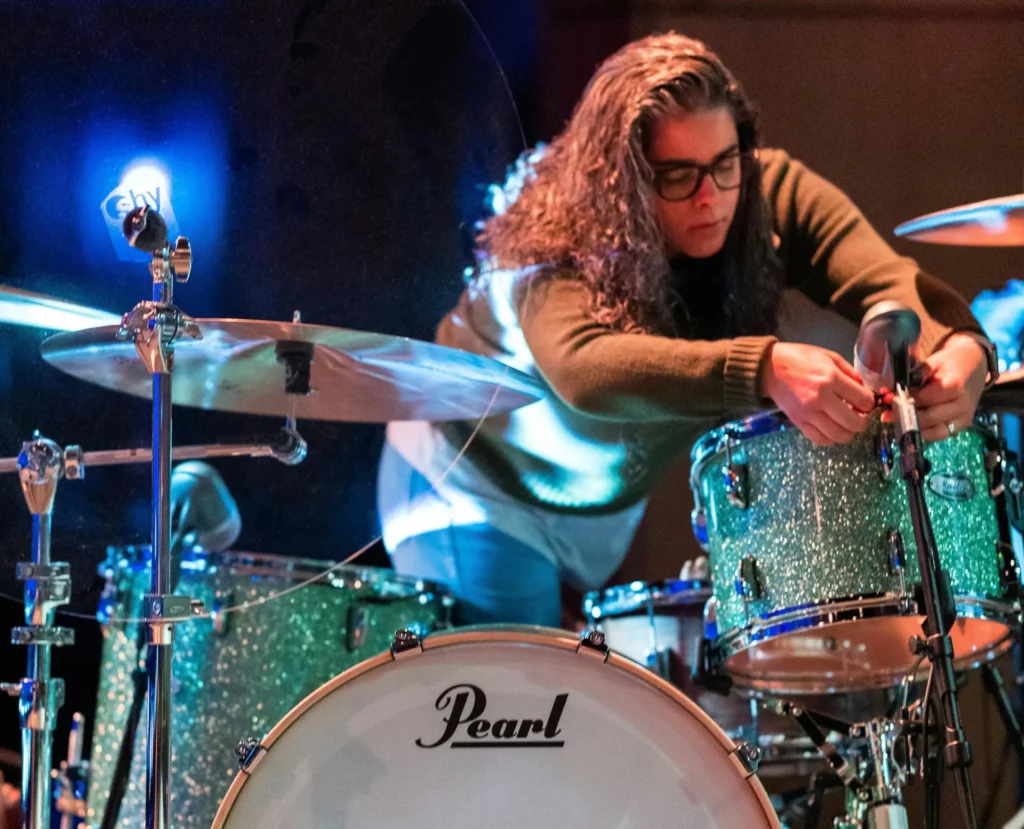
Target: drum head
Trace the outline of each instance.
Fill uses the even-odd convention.
[[[724,733],[681,693],[624,659],[576,651],[578,641],[552,631],[504,628],[470,630],[426,639],[424,651],[395,661],[385,654],[334,679],[297,706],[262,743],[268,748],[248,777],[239,774],[213,826],[240,829],[340,826],[357,829],[385,826],[447,829],[493,827],[544,829],[621,829],[658,826],[729,827],[775,827],[779,825],[757,778],[746,777]]]

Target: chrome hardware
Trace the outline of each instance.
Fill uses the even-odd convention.
[[[717,614],[718,602],[716,596],[711,596],[706,600],[703,610],[703,635],[706,640],[713,642],[718,636]]]
[[[736,576],[735,583],[737,595],[741,596],[745,602],[758,600],[763,597],[764,589],[762,581],[755,556],[747,556],[740,560]]]
[[[909,822],[907,810],[902,804],[886,803],[873,806],[868,812],[868,820],[867,825],[868,829],[909,829]]]
[[[36,430],[31,441],[23,443],[18,459],[18,472],[20,484],[30,511],[34,515],[51,515],[55,498],[57,483],[61,474],[62,456],[60,447],[51,440],[44,438]]]
[[[694,536],[700,545],[704,550],[708,550],[709,538],[706,512],[703,506],[695,507],[691,512],[691,525]]]
[[[901,739],[902,723],[885,719],[876,719],[854,725],[850,730],[850,738],[862,745],[855,751],[861,784],[847,791],[847,814],[835,822],[837,827],[853,827],[857,829],[908,829],[906,811],[902,805],[902,788],[907,778],[907,769],[901,764],[896,746]]]
[[[18,697],[22,744],[23,767],[22,806],[24,826],[36,829],[49,825],[52,802],[52,781],[50,773],[53,734],[59,709],[64,701],[64,680],[51,677],[51,647],[72,644],[74,640],[74,630],[53,625],[55,610],[69,601],[70,587],[69,564],[50,560],[52,515],[58,481],[63,473],[63,452],[55,442],[44,438],[36,430],[31,441],[23,443],[16,465],[25,500],[32,515],[32,562],[18,565],[18,577],[24,581],[24,616],[26,625],[12,629],[12,644],[28,646],[27,675],[19,683],[3,685],[4,692]]]
[[[251,737],[237,743],[234,753],[238,760],[241,771],[247,774],[251,774],[262,759],[267,754],[267,749],[262,745],[258,739]]]
[[[184,336],[194,339],[202,339],[202,333],[198,323],[170,304],[148,300],[139,303],[123,317],[117,336],[121,340],[133,339],[138,354],[150,374],[169,374],[173,366],[173,342]]]
[[[738,761],[746,779],[757,773],[762,756],[762,752],[758,746],[744,741],[737,741],[734,749],[731,753]]]
[[[726,462],[722,468],[723,484],[726,496],[730,503],[741,509],[747,509],[749,505],[749,481],[748,468],[745,462],[733,460],[734,440],[726,440],[725,446]]]
[[[34,626],[12,627],[11,643],[15,645],[30,646],[38,645],[67,646],[74,644],[74,629],[52,626]]]
[[[219,637],[227,634],[229,627],[229,614],[222,612],[233,603],[233,592],[229,590],[227,591],[218,591],[215,595],[211,612],[211,617],[213,624],[213,630]]]
[[[186,237],[178,236],[175,242],[174,248],[168,253],[168,265],[178,283],[183,284],[188,282],[193,262],[190,242]]]
[[[904,573],[906,562],[905,548],[903,543],[902,534],[897,528],[889,532],[888,537],[889,552],[888,559],[889,571],[891,575],[898,575],[900,586],[900,596],[907,596]]]
[[[883,482],[889,482],[895,465],[897,450],[895,431],[892,423],[882,423],[880,433],[875,437],[876,450],[880,466],[879,475]]]
[[[148,644],[154,646],[169,646],[173,644],[175,624],[189,620],[192,616],[201,614],[204,610],[202,602],[186,596],[145,594],[143,598],[143,611],[147,614],[148,636]]]
[[[66,759],[60,762],[59,769],[51,773],[53,784],[53,795],[57,812],[61,815],[59,829],[71,829],[72,825],[77,825],[74,820],[85,818],[87,814],[86,796],[88,785],[88,773],[89,763],[81,759],[85,720],[81,713],[75,712],[69,734]]]
[[[20,682],[19,707],[22,728],[31,730],[52,732],[56,725],[57,712],[64,702],[64,679],[54,678],[39,680],[26,678]]]
[[[64,477],[69,480],[80,480],[84,478],[86,470],[85,465],[84,453],[80,446],[74,445],[70,445],[65,448],[63,455],[63,467]]]
[[[584,633],[577,646],[577,653],[583,655],[599,659],[603,662],[607,661],[609,650],[606,644],[606,636],[601,630],[591,629]]]
[[[420,637],[414,631],[407,629],[396,630],[390,649],[393,659],[397,660],[406,656],[422,652],[422,642]]]
[[[25,620],[28,625],[36,626],[41,629],[47,627],[52,620],[53,611],[70,601],[70,568],[67,562],[55,562],[43,564],[22,562],[17,565],[16,571],[18,579],[25,582]]]
[[[356,602],[349,608],[346,641],[346,645],[351,652],[364,644],[369,626],[370,614],[369,609]],[[417,635],[420,631],[409,631]]]
[[[160,595],[145,594],[144,599],[144,606],[148,612],[147,617],[150,622],[156,621],[162,624],[170,624],[177,621],[183,621],[203,610],[201,601],[182,596],[172,595],[158,596]],[[199,610],[194,610],[197,605]]]

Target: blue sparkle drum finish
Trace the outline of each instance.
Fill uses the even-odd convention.
[[[695,497],[694,526],[711,559],[714,593],[706,634],[713,640],[712,661],[742,687],[782,694],[829,693],[891,686],[913,670],[916,661],[908,649],[909,636],[922,633],[923,609],[914,598],[920,578],[907,496],[890,427],[878,423],[847,445],[817,448],[781,415],[772,413],[727,425],[704,436],[693,446],[691,482]],[[1020,621],[1013,553],[1002,537],[987,466],[990,436],[983,428],[972,428],[925,448],[932,467],[927,479],[926,499],[942,564],[949,574],[958,616],[951,633],[957,668],[970,668],[995,657],[1011,645]]]

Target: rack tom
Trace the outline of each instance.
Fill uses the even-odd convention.
[[[711,558],[714,589],[706,635],[714,641],[711,659],[740,685],[767,692],[787,694],[830,693],[894,685],[915,666],[907,641],[922,630],[923,606],[916,597],[919,570],[905,484],[900,476],[895,440],[888,427],[878,423],[846,446],[816,447],[782,416],[772,413],[729,424],[702,437],[692,451],[691,485],[695,496],[694,529]],[[997,474],[1002,464],[988,430],[976,426],[925,448],[932,467],[927,480],[926,498],[942,565],[949,574],[958,616],[951,632],[957,668],[968,668],[994,658],[1010,646],[1019,619],[1014,556],[1000,529]]]
[[[750,689],[727,688],[719,684],[716,691],[709,687],[717,677],[704,676],[704,606],[712,596],[711,579],[701,577],[649,582],[637,581],[586,594],[583,611],[592,625],[605,634],[608,646],[678,687],[716,722],[730,737],[760,746],[762,759],[758,774],[763,777],[807,776],[825,765],[821,754],[794,720],[763,708],[760,694]],[[852,724],[883,715],[892,704],[893,694],[888,689],[846,694],[836,694],[802,698],[803,707]],[[699,559],[694,571],[704,571]]]

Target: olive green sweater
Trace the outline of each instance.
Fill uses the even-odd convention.
[[[468,457],[505,492],[527,503],[555,511],[606,512],[623,508],[646,496],[662,472],[702,434],[717,423],[769,406],[760,386],[761,370],[775,336],[749,336],[716,340],[697,340],[615,332],[591,319],[586,285],[575,279],[530,280],[530,272],[498,272],[463,293],[456,308],[439,324],[437,342],[500,359],[541,379],[551,389],[547,399],[507,415],[488,419],[468,451]],[[787,284],[855,322],[873,303],[890,298],[914,308],[922,320],[922,350],[927,355],[954,330],[981,331],[966,302],[943,282],[922,272],[913,260],[896,255],[844,193],[781,150],[763,151],[763,188],[770,208]],[[475,425],[460,423],[440,427],[449,440],[460,445]]]

